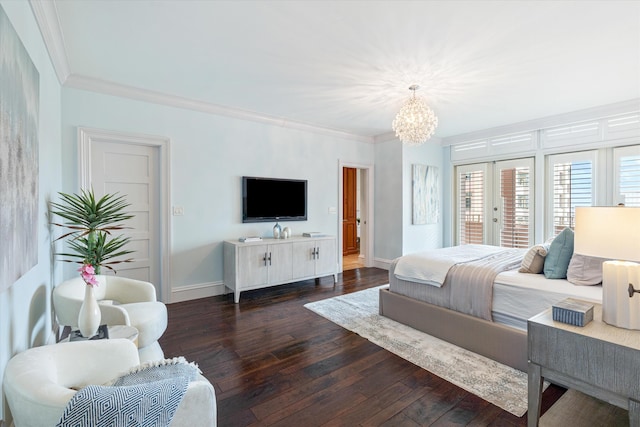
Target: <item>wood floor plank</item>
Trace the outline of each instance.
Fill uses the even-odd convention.
[[[338,387],[334,385],[346,379],[360,378],[360,382],[364,377],[364,372],[365,368],[373,364],[382,357],[386,357],[386,352],[378,348],[376,352],[367,356],[358,359],[326,375],[314,378],[313,380],[310,376],[307,382],[295,381],[302,386],[293,387],[286,393],[279,397],[260,405],[254,406],[253,410],[259,420],[266,418],[268,413],[285,407],[293,401],[305,399],[319,391],[323,391],[329,388],[334,391]],[[354,393],[360,393],[360,387],[354,389]],[[294,381],[289,375],[285,380]]]
[[[336,284],[328,277],[242,293],[239,304],[235,304],[231,294],[168,305],[169,325],[160,342],[167,357],[182,356],[199,364],[200,368],[217,390],[218,426],[385,426],[465,425],[474,426],[526,426],[526,417],[516,417],[304,308],[304,304],[388,283],[388,271],[375,268],[360,268],[341,273]],[[562,395],[564,389],[552,385],[543,395],[543,412]]]

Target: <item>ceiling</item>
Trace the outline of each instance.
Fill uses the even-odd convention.
[[[409,85],[420,84],[419,93],[437,114],[440,123],[435,135],[441,138],[603,105],[640,98],[640,1],[336,1],[54,0],[47,22],[59,36],[60,43],[56,71],[65,85],[96,89],[110,86],[152,94],[168,104],[173,99],[206,105],[215,111],[249,117],[279,120],[342,132],[367,139],[390,133],[392,120],[405,99],[410,96]]]

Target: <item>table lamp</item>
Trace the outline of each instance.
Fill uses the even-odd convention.
[[[609,259],[603,263],[603,279],[602,284],[603,290],[602,313],[603,321],[611,325],[628,329],[640,329],[640,297],[633,298],[636,291],[640,292],[640,224],[640,207],[618,207],[576,207],[576,221],[574,243],[574,253],[583,255]]]

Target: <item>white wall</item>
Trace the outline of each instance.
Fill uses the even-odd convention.
[[[442,196],[441,212],[444,219],[442,231],[443,235],[443,242],[442,247],[448,247],[453,245],[453,235],[455,211],[454,203],[455,183],[452,177],[453,173],[453,165],[451,164],[450,147],[446,146],[447,147],[440,147],[443,167],[441,177],[443,189]]]
[[[402,146],[396,139],[389,141],[375,143],[375,156],[376,160],[374,184],[374,192],[375,204],[374,208],[375,216],[374,259],[376,266],[384,267],[395,258],[402,255],[403,201],[403,177]]]
[[[222,291],[223,269],[223,241],[249,235],[271,236],[273,223],[242,224],[241,219],[241,176],[246,175],[304,179],[308,180],[308,221],[285,223],[298,235],[305,231],[321,231],[337,236],[339,221],[335,213],[329,213],[329,207],[338,207],[338,183],[339,161],[364,164],[374,164],[374,144],[295,130],[267,124],[247,121],[74,89],[64,88],[62,94],[63,111],[62,121],[65,161],[63,179],[64,191],[77,191],[77,127],[81,126],[123,132],[157,135],[170,138],[171,174],[170,178],[171,204],[184,207],[184,216],[172,217],[171,286],[174,290],[209,287],[218,293]]]
[[[39,195],[38,236],[33,236],[34,244],[38,245],[38,264],[0,295],[0,383],[3,377],[6,364],[13,355],[30,347],[42,345],[52,339],[51,285],[61,276],[58,268],[53,264],[50,234],[47,217],[47,201],[53,198],[61,185],[60,96],[60,88],[28,2],[0,0],[1,5],[23,43],[39,73],[39,97],[40,101],[39,134]],[[0,387],[0,419],[8,419],[4,396]]]
[[[443,206],[443,165],[442,150],[439,138],[433,138],[420,146],[403,146],[403,213],[402,220],[403,226],[402,255],[442,247],[444,215]],[[440,206],[440,217],[438,223],[432,224],[414,225],[412,218],[413,214],[412,207],[413,199],[412,164],[420,164],[437,167],[439,176]]]

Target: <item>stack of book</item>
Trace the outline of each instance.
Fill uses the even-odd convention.
[[[247,237],[240,237],[239,240],[241,242],[253,242],[262,241],[262,238],[257,236],[251,236]]]
[[[69,337],[69,341],[82,341],[91,340],[108,339],[109,337],[108,328],[106,324],[100,326],[95,336],[89,338],[82,336],[82,333],[78,330],[71,330]]]
[[[317,232],[304,232],[303,235],[303,237],[323,237],[327,235],[325,233]]]

